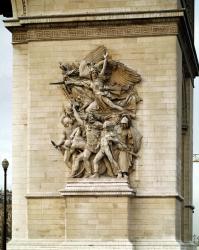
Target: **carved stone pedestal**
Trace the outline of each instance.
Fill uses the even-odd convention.
[[[110,178],[89,178],[85,179],[72,179],[68,181],[65,187],[65,189],[59,191],[62,196],[114,196],[133,196],[135,195],[135,191],[129,186],[129,182],[125,179],[121,178],[122,179]]]
[[[123,247],[127,247],[127,249],[132,249],[132,245],[128,238],[129,231],[128,230],[129,220],[128,222],[130,199],[135,195],[135,191],[130,187],[128,181],[123,179],[103,178],[95,179],[90,178],[86,179],[77,179],[69,180],[66,185],[64,190],[59,190],[65,201],[65,235],[67,240],[72,240],[74,245],[74,241],[82,241],[80,245],[85,249],[104,249],[122,249]]]

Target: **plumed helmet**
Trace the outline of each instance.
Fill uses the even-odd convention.
[[[120,122],[124,124],[128,124],[128,122],[129,122],[127,117],[126,116],[122,118]]]

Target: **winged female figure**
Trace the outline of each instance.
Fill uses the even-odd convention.
[[[132,119],[136,119],[136,113],[137,105],[141,100],[136,89],[136,84],[141,83],[141,76],[136,72],[122,63],[111,58],[105,46],[99,46],[84,57],[79,64],[60,64],[60,69],[62,70],[63,80],[64,81],[52,84],[61,84],[62,89],[66,97],[66,101],[69,105],[72,114],[73,122],[70,128],[69,135],[62,136],[62,140],[57,145],[53,142],[56,147],[61,146],[64,150],[64,160],[67,166],[71,166],[71,177],[86,177],[103,175],[110,176],[128,176],[128,172],[132,169],[138,152],[140,148],[142,136],[134,126],[130,126]],[[110,124],[114,124],[111,132],[105,127],[103,131],[103,124]],[[126,146],[121,147],[122,144]]]

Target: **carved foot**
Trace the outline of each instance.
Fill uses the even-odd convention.
[[[94,173],[91,177],[92,178],[99,178],[99,174],[98,173]]]
[[[75,177],[75,173],[72,173],[67,176],[70,178],[74,178]]]
[[[117,178],[122,178],[122,172],[119,172],[117,176]]]
[[[91,176],[91,173],[85,173],[84,177],[87,178]]]
[[[128,180],[128,175],[124,174],[123,177],[123,179]]]

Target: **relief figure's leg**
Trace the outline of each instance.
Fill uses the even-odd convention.
[[[98,106],[96,102],[97,101],[93,101],[86,109],[86,113],[88,113],[95,110],[98,110],[99,107]]]
[[[91,177],[98,177],[99,175],[99,164],[100,160],[104,157],[104,152],[103,152],[100,150],[96,155],[93,161],[94,167],[94,175]]]
[[[80,153],[74,160],[74,163],[72,165],[71,177],[75,177],[74,176],[79,169],[80,167],[80,163],[84,158],[84,152]]]
[[[89,159],[92,153],[92,152],[87,149],[85,149],[83,153],[83,157],[84,165],[86,172],[85,177],[89,177],[90,176],[92,172],[91,171],[91,165]]]
[[[83,139],[81,140],[76,141],[74,140],[71,146],[71,150],[72,149],[76,150],[74,149],[80,149],[84,150],[86,145],[86,143]]]
[[[69,161],[71,154],[71,149],[67,147],[66,148],[64,154],[64,161],[67,165],[69,162]]]
[[[119,152],[119,157],[118,161],[120,169],[122,172],[128,172],[129,165],[128,154],[126,151],[122,150]]]
[[[118,170],[119,170],[119,165],[118,164],[113,157],[113,156],[109,148],[109,147],[105,149],[105,153],[112,166]]]
[[[121,150],[119,153],[119,157],[118,160],[120,171],[118,175],[118,177],[119,177],[122,178],[120,177],[128,178],[129,162],[128,153],[125,151]]]
[[[121,111],[124,109],[118,105],[115,104],[110,100],[106,97],[103,97],[103,101],[110,107],[114,109],[116,109],[120,111]]]

